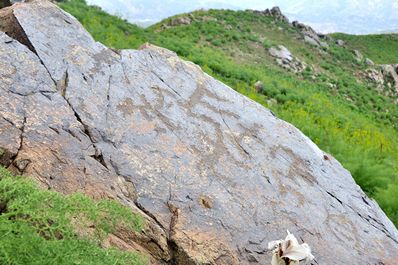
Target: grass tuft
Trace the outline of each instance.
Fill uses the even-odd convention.
[[[104,249],[99,246],[107,235],[123,227],[139,233],[144,227],[143,218],[133,213],[126,207],[114,201],[107,200],[95,201],[79,193],[67,196],[51,191],[39,189],[33,181],[22,177],[14,177],[5,169],[0,166],[0,264],[19,265],[74,264],[95,265],[99,264],[138,265],[148,264],[146,258],[134,252],[124,252],[114,249]]]

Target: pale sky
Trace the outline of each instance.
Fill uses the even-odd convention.
[[[398,32],[398,0],[243,0],[137,0],[85,0],[90,4],[98,5],[108,12],[122,17],[133,23],[144,25],[152,24],[170,16],[203,8],[249,9],[263,10],[275,6],[279,6],[283,12],[292,20],[298,20],[309,24],[319,31],[324,32],[344,32],[361,34],[394,31]]]

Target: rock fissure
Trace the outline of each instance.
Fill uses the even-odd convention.
[[[4,32],[6,34],[11,38],[26,46],[27,48],[37,55],[37,53],[34,47],[30,41],[24,30],[18,20],[14,13],[13,9],[9,8],[1,10],[4,12],[0,14],[0,18],[3,20],[0,23],[0,30]]]
[[[169,264],[178,264],[176,261],[176,257],[178,252],[176,244],[172,239],[170,235],[173,230],[177,220],[178,220],[178,214],[176,219],[175,215],[172,214],[170,220],[169,227],[166,229],[163,225],[157,218],[138,202],[135,202],[135,204],[146,216],[152,220],[158,225],[160,229],[162,229],[166,236],[166,240],[168,251],[169,251],[170,259],[168,260],[162,259]],[[156,244],[160,249],[164,249],[157,243]],[[169,207],[169,205],[166,206]]]
[[[8,92],[16,95],[25,97],[30,96],[36,94],[42,94],[42,95],[47,97],[47,98],[49,97],[45,95],[45,93],[49,93],[50,94],[55,93],[54,91],[50,90],[44,90],[32,91],[28,93],[23,93],[15,91],[14,92],[11,88],[9,91],[8,89]]]
[[[240,149],[245,154],[251,159],[252,158],[250,153],[241,145],[234,135],[232,136],[236,144]],[[229,130],[233,133],[231,130],[231,129],[227,123],[226,122],[222,114],[221,115],[221,111],[219,111],[219,114],[223,122]]]
[[[70,109],[73,112],[76,119],[82,126],[84,135],[87,135],[88,139],[90,139],[92,145],[95,151],[95,154],[91,156],[94,159],[104,167],[109,170],[109,168],[104,158],[101,150],[99,150],[95,143],[93,139],[93,137],[90,132],[89,126],[83,122],[80,116],[71,103],[68,99],[66,94],[69,83],[69,77],[68,70],[66,70],[63,78],[58,82],[56,86],[58,91],[62,95]],[[72,135],[76,138],[78,137],[72,133]],[[108,84],[110,87],[110,80]],[[109,98],[108,101],[109,103]]]
[[[24,140],[25,128],[27,120],[26,116],[24,116],[23,119],[22,125],[20,129],[20,132],[19,145],[18,149],[16,153],[11,159],[11,165],[16,165],[16,159],[17,159],[19,154],[22,150],[23,148]],[[23,173],[23,169],[22,172],[20,173]]]
[[[370,216],[366,217],[356,211],[355,212],[360,218],[364,220],[371,225],[371,226],[385,234],[385,235],[397,244],[398,244],[398,240],[393,237],[394,236],[390,234],[384,225],[384,224],[378,222],[377,220]],[[380,226],[378,226],[371,222],[371,220],[378,224]]]
[[[394,238],[388,231],[384,225],[376,219],[368,215],[368,218],[363,216],[362,214],[358,212],[355,208],[350,205],[345,204],[332,193],[327,191],[325,192],[332,197],[341,204],[341,205],[346,206],[349,208],[362,219],[371,225],[371,226],[385,234],[385,235],[396,243],[398,244],[398,240],[394,239]],[[382,227],[379,227],[371,222],[370,220],[372,220]],[[366,201],[365,200],[366,205],[370,206],[368,202]],[[361,198],[364,202],[363,196],[361,196]]]
[[[56,87],[57,91],[61,94],[62,97],[66,99],[66,90],[68,86],[69,80],[69,75],[68,70],[67,68],[61,80],[57,82],[56,83]],[[54,79],[53,81],[55,82]]]
[[[106,98],[107,103],[106,105],[105,118],[108,123],[108,117],[111,103],[110,102],[110,93],[112,81],[112,70],[111,65],[108,65],[109,69],[109,75],[107,87]]]
[[[155,221],[155,223],[164,231],[166,235],[168,234],[167,231],[168,231],[157,218],[138,202],[135,202],[135,205],[147,216],[151,219]]]
[[[154,71],[152,71],[152,74],[158,78],[158,80],[159,80],[167,87],[177,95],[180,97],[181,97],[180,93],[176,90],[173,88],[168,84],[166,82],[163,78],[161,78],[159,74],[158,74]]]
[[[5,121],[7,122],[12,126],[19,129],[15,123],[11,120],[1,115],[1,118]]]
[[[328,191],[325,192],[337,201],[342,205],[344,205],[343,202],[339,199],[332,193]]]

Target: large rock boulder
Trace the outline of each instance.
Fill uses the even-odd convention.
[[[268,51],[271,56],[275,59],[278,65],[290,71],[292,71],[296,73],[301,72],[306,68],[306,63],[303,62],[297,58],[293,56],[291,52],[284,46],[282,45],[277,45],[279,46],[269,48]]]
[[[264,16],[272,17],[276,20],[286,22],[284,23],[289,23],[289,19],[283,14],[278,6],[276,6],[270,9],[266,9],[262,11],[256,10],[248,10],[256,14]]]
[[[386,65],[382,65],[381,68],[382,73],[383,73],[386,84],[389,84],[390,87],[395,89],[398,95],[398,64],[388,64]]]
[[[353,50],[352,52],[353,52],[354,57],[357,62],[362,62],[364,58],[362,54],[362,53],[357,50]]]
[[[378,92],[386,96],[394,98],[396,103],[398,102],[398,64],[387,64],[385,65],[370,65],[373,66],[366,70],[364,75],[367,79],[373,83]]]
[[[266,249],[268,241],[284,237],[287,229],[312,247],[315,258],[314,264],[375,264],[396,265],[398,253],[398,232],[376,203],[368,198],[356,184],[350,174],[332,157],[324,152],[293,126],[275,117],[270,111],[203,73],[198,66],[180,59],[173,52],[147,44],[140,50],[113,51],[94,41],[76,20],[47,1],[31,1],[1,10],[0,30],[9,34],[0,33],[0,160],[2,164],[18,172],[34,178],[44,186],[66,193],[82,191],[94,197],[109,197],[119,200],[147,217],[147,229],[142,234],[126,239],[128,243],[141,245],[137,249],[152,255],[152,263],[189,264],[270,264],[271,252]]]
[[[338,38],[335,42],[337,45],[342,47],[345,46],[345,42],[343,40],[339,39]]]
[[[297,21],[293,21],[292,24],[293,27],[297,28],[300,33],[301,33],[304,40],[306,42],[310,44],[315,46],[328,48],[329,46],[327,42],[328,39],[329,41],[329,37],[327,35],[318,33],[310,26],[303,23],[301,23]]]
[[[367,79],[374,83],[379,91],[379,92],[383,92],[384,86],[384,77],[382,73],[379,69],[373,68],[371,68],[366,70],[366,75]]]
[[[184,16],[182,17],[172,18],[169,23],[170,26],[189,25],[192,22],[190,18],[186,16],[185,18]]]

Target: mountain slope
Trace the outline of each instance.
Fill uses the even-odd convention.
[[[333,41],[327,41],[329,48],[320,48],[304,42],[300,30],[274,18],[243,11],[214,10],[200,11],[171,18],[146,30],[136,28],[121,20],[85,5],[83,0],[73,0],[60,5],[67,11],[75,14],[96,39],[116,48],[138,47],[140,43],[148,41],[175,51],[181,56],[198,64],[209,74],[221,80],[245,95],[270,108],[280,117],[294,124],[326,151],[334,155],[353,175],[358,184],[369,194],[377,200],[390,217],[397,225],[398,200],[397,196],[391,196],[398,188],[398,136],[397,132],[398,116],[397,96],[386,96],[377,89],[375,84],[368,81],[365,74],[368,67],[363,61],[358,61],[350,49],[336,45]],[[301,74],[296,74],[282,69],[269,54],[268,48],[282,44],[308,65]],[[189,17],[190,24],[169,26],[180,17]],[[258,81],[263,82],[263,87],[259,92],[253,84]],[[125,28],[134,27],[131,31]]]
[[[359,50],[365,55],[371,59],[376,63],[381,64],[393,64],[398,62],[398,34],[390,34],[368,35],[352,35],[337,33],[331,35],[337,39],[341,39],[345,41],[348,47]]]
[[[326,1],[302,0],[298,1],[294,0],[252,0],[248,1],[230,0],[193,0],[187,1],[165,0],[148,0],[144,1],[136,0],[116,0],[112,1],[104,0],[88,0],[88,3],[98,5],[111,14],[119,15],[134,23],[149,25],[159,22],[161,20],[173,15],[203,8],[208,9],[230,9],[237,10],[252,9],[263,10],[274,5],[279,5],[283,11],[287,14],[290,19],[302,21],[313,26],[317,30],[323,32],[345,32],[355,34],[368,34],[383,31],[390,31],[396,29],[398,25],[398,1],[394,0],[354,0],[348,1],[344,0]]]
[[[398,1],[394,0],[353,0],[349,1],[343,0],[329,1],[313,1],[309,0],[297,1],[290,0],[290,5],[285,8],[286,12],[290,13],[301,20],[307,22],[320,30],[324,30],[328,32],[345,32],[353,34],[369,34],[373,32],[378,32],[382,30],[393,30],[398,23],[398,19],[396,15],[398,12]]]

